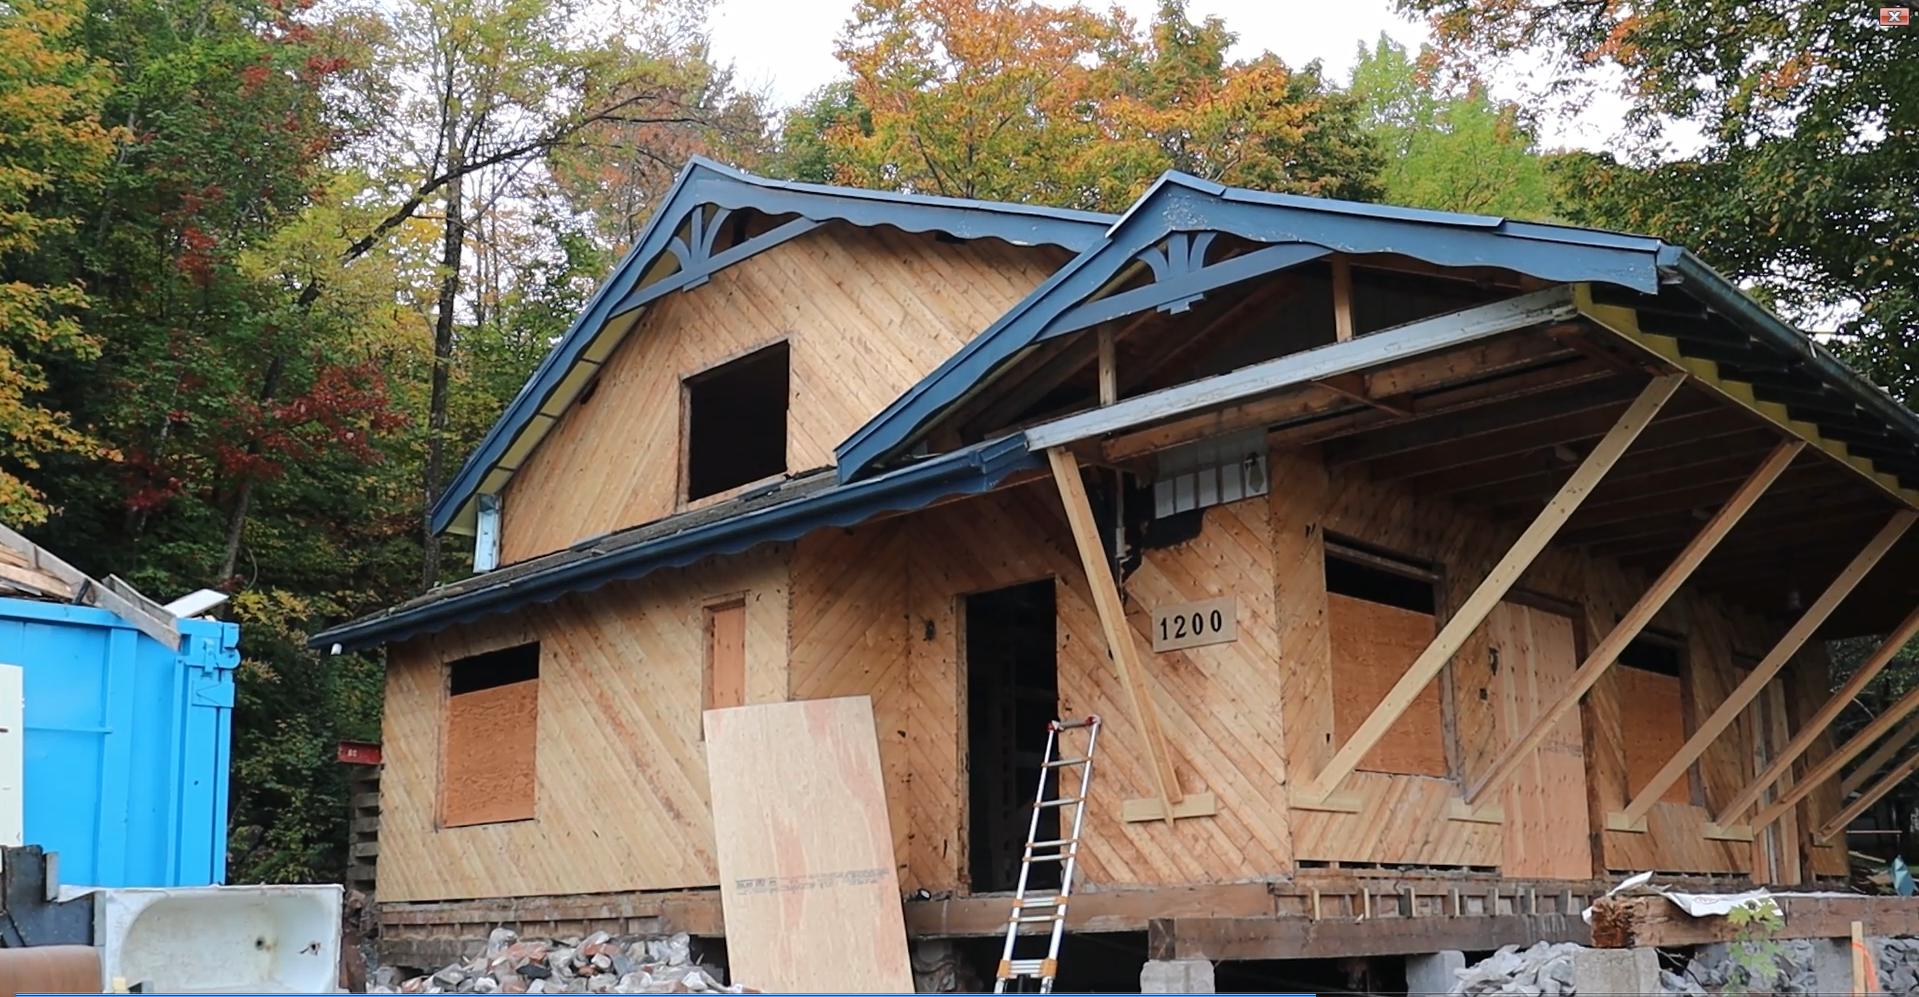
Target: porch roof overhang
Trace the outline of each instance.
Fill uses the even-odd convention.
[[[1919,418],[1685,250],[1651,238],[1594,230],[1241,190],[1169,173],[1115,223],[1101,242],[1083,252],[983,333],[845,441],[836,452],[842,478],[870,473],[913,449],[953,413],[987,395],[1028,356],[1106,321],[1146,311],[1179,312],[1202,297],[1333,254],[1408,259],[1440,268],[1495,270],[1543,283],[1588,284],[1585,315],[1609,331],[1728,391],[1735,401],[1784,424],[1797,423],[1827,451],[1908,505],[1919,502]],[[1221,235],[1260,247],[1217,262],[1178,259],[1169,247],[1210,243]],[[1120,277],[1143,264],[1153,267],[1154,282],[1124,290]]]
[[[1115,216],[1058,208],[832,186],[759,177],[696,155],[684,167],[633,246],[591,298],[446,487],[429,514],[434,532],[472,533],[479,494],[497,494],[628,333],[632,331],[647,304],[674,291],[696,287],[716,271],[833,221],[864,227],[887,226],[911,232],[937,232],[961,240],[993,238],[1017,245],[1050,245],[1077,252],[1098,241]],[[746,210],[784,222],[731,248],[718,243],[723,218]]]
[[[714,506],[594,538],[553,553],[446,585],[398,606],[317,633],[309,639],[309,647],[351,650],[403,640],[497,613],[502,613],[716,556],[742,552],[759,545],[794,540],[817,529],[852,526],[878,516],[920,508],[948,498],[988,491],[1025,472],[1036,471],[1044,465],[1017,434],[925,460],[853,484],[838,483],[830,470],[817,471]]]

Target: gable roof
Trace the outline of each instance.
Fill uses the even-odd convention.
[[[1670,287],[1683,291],[1721,324],[1695,323],[1674,335],[1679,351],[1803,381],[1785,388],[1812,393],[1848,425],[1834,439],[1855,435],[1904,437],[1908,449],[1919,443],[1919,419],[1683,249],[1650,237],[1574,227],[1229,188],[1188,175],[1170,172],[1154,184],[1106,233],[980,335],[848,438],[835,452],[841,478],[854,479],[913,446],[942,414],[984,390],[1024,352],[1052,338],[1085,329],[1111,317],[1156,307],[1176,312],[1212,289],[1307,262],[1330,253],[1395,254],[1442,267],[1496,267],[1554,283],[1603,283],[1653,297]],[[1266,247],[1208,266],[1201,257],[1204,244],[1222,232]],[[1127,266],[1149,264],[1157,280],[1143,288],[1097,297]],[[1919,471],[1899,460],[1902,479]],[[1728,343],[1730,328],[1742,342]]]
[[[685,165],[633,247],[602,284],[450,482],[430,512],[433,531],[471,532],[477,495],[497,494],[630,330],[644,305],[673,291],[696,287],[715,271],[806,233],[829,220],[863,227],[888,226],[912,232],[936,231],[958,239],[996,238],[1017,245],[1056,245],[1076,252],[1098,241],[1113,219],[1111,215],[1047,207],[861,189],[763,178],[696,156]],[[715,251],[723,217],[740,208],[796,218],[732,248]]]

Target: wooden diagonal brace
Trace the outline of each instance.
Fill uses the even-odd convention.
[[[1908,528],[1919,514],[1902,508],[1847,565],[1755,668],[1654,776],[1623,811],[1619,823],[1634,826],[1649,813],[1668,787],[1678,780],[1733,723]]]
[[[1572,710],[1720,542],[1804,448],[1804,442],[1790,441],[1776,447],[1618,622],[1580,666],[1559,698],[1543,711],[1523,735],[1510,743],[1490,765],[1488,774],[1465,795],[1468,804],[1475,803],[1515,772],[1566,714]]]
[[[1814,837],[1822,844],[1826,842],[1893,789],[1919,770],[1919,753],[1913,753],[1910,757],[1885,775],[1877,784],[1865,791],[1849,805],[1819,829]]]
[[[1046,452],[1113,662],[1121,680],[1135,725],[1139,729],[1166,820],[1171,823],[1182,797],[1165,742],[1157,710],[1152,703],[1134,638],[1126,620],[1118,589],[1084,486],[1076,456],[1061,446]]]
[[[1751,827],[1756,831],[1768,826],[1789,811],[1818,787],[1838,773],[1847,762],[1861,754],[1919,708],[1919,688],[1915,688],[1897,701],[1886,711],[1869,723],[1837,750],[1822,760],[1796,781],[1794,785],[1751,821]],[[1870,777],[1871,772],[1861,772],[1860,781]],[[1918,721],[1912,726],[1919,728]]]
[[[1295,794],[1306,801],[1323,801],[1340,785],[1485,619],[1571,515],[1684,382],[1686,375],[1672,374],[1653,379],[1512,546],[1358,728],[1323,767],[1313,782]]]
[[[1852,772],[1847,774],[1840,782],[1840,791],[1843,798],[1862,788],[1872,777],[1880,771],[1897,755],[1899,751],[1919,736],[1919,719],[1908,724],[1896,734],[1885,739],[1872,753],[1861,759]]]
[[[1905,620],[1892,632],[1875,652],[1833,696],[1805,723],[1800,731],[1766,768],[1731,800],[1719,814],[1716,824],[1728,825],[1760,799],[1765,790],[1790,771],[1792,765],[1894,658],[1915,635],[1919,635],[1919,607],[1915,607]]]

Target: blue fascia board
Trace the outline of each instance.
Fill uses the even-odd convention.
[[[877,514],[915,510],[947,497],[990,491],[1014,473],[1043,467],[1041,457],[1028,451],[1023,436],[1017,433],[849,484],[844,484],[628,546],[612,548],[455,595],[409,607],[405,606],[328,629],[309,638],[309,647],[326,648],[336,644],[350,650],[388,642],[599,587],[610,582],[634,579],[658,570],[684,566],[707,557],[737,553],[761,544],[794,540],[820,528],[853,526]]]
[[[1712,311],[1724,317],[1754,340],[1792,358],[1795,365],[1816,375],[1819,380],[1840,391],[1863,410],[1908,438],[1919,443],[1919,417],[1812,339],[1745,294],[1738,286],[1683,247],[1668,246],[1660,255],[1660,272]]]
[[[1105,242],[1082,253],[934,371],[906,391],[835,449],[841,480],[853,480],[908,443],[941,412],[976,391],[998,369],[1041,340],[1048,322],[1098,289],[1139,251],[1174,233],[1216,231],[1271,245],[1291,242],[1349,254],[1402,254],[1440,267],[1497,267],[1556,282],[1595,281],[1653,294],[1659,289],[1657,258],[1663,244],[1654,239],[1501,219],[1241,190],[1177,173],[1163,175],[1109,230]]]
[[[915,232],[940,231],[960,239],[995,238],[1017,244],[1050,244],[1076,251],[1097,243],[1114,216],[1092,212],[772,180],[747,174],[702,157],[693,157],[679,174],[636,243],[599,288],[446,487],[431,511],[430,526],[435,533],[443,532],[478,491],[481,483],[588,349],[605,323],[619,311],[641,277],[670,245],[678,228],[692,211],[711,204],[728,209],[750,208],[775,215],[796,214],[815,220],[838,220],[865,227],[885,225]]]

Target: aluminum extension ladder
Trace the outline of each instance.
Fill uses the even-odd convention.
[[[1037,979],[1040,993],[1051,993],[1058,970],[1058,957],[1062,939],[1092,773],[1092,764],[1101,721],[1096,714],[1078,721],[1049,721],[1046,747],[1002,954],[997,970],[994,993],[1006,993],[1011,981]],[[1047,952],[1043,958],[1015,959],[1014,952],[1022,924],[1050,924]],[[1055,894],[1028,896],[1028,877],[1035,863],[1060,863],[1059,886]],[[1049,808],[1072,808],[1071,832],[1056,839],[1038,840],[1041,810]],[[1073,766],[1080,767],[1078,794],[1049,800],[1045,796],[1050,775]],[[1063,732],[1077,729],[1088,730],[1084,754],[1078,757],[1056,757],[1056,752],[1063,752]],[[1065,785],[1066,779],[1054,779],[1056,785]]]

